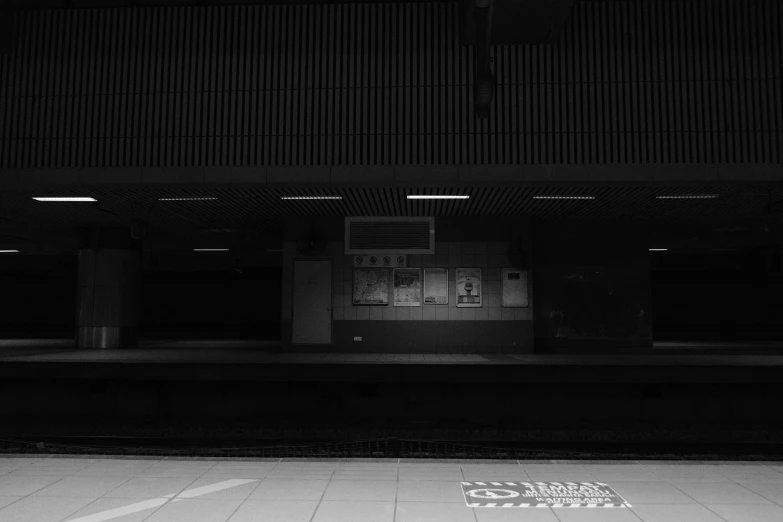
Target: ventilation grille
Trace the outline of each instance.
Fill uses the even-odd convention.
[[[346,218],[346,254],[394,253],[399,254],[434,254],[434,218]]]

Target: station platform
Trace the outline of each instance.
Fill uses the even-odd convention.
[[[584,353],[534,354],[380,353],[340,353],[339,347],[334,347],[335,353],[284,353],[276,341],[201,340],[191,341],[148,340],[131,350],[79,350],[74,348],[72,340],[0,340],[0,378],[35,378],[148,380],[162,378],[170,380],[265,381],[311,381],[398,382],[422,380],[429,382],[495,382],[502,380],[533,382],[605,382],[692,383],[696,382],[755,383],[765,382],[778,383],[783,379],[783,343],[659,343],[642,353],[603,353],[595,347]]]
[[[84,458],[3,454],[0,458],[0,521],[7,522],[342,522],[505,522],[522,520],[534,522],[762,522],[783,520],[783,462],[621,461],[517,461],[378,459],[202,459],[146,458],[118,459],[107,455]],[[597,503],[583,492],[596,487],[611,497],[609,502]],[[561,502],[557,488],[571,486],[582,491]],[[524,498],[529,490],[545,498]]]

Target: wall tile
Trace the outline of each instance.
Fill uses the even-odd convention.
[[[379,321],[383,319],[383,312],[380,306],[372,306],[367,308],[369,308],[369,319],[372,320],[377,320]]]
[[[386,306],[378,306],[377,308],[382,309],[382,314],[383,320],[387,321],[391,321],[396,320],[396,314],[395,309],[391,304]]]
[[[462,320],[468,320],[472,321],[476,319],[476,309],[474,308],[462,308]]]
[[[396,312],[396,316],[397,320],[410,320],[410,311],[408,307],[397,307],[395,308]]]
[[[454,321],[461,320],[461,309],[454,306],[449,306],[448,311],[448,320],[452,320]]]
[[[488,256],[485,254],[481,255],[475,255],[474,258],[474,262],[478,267],[485,268],[488,266]]]
[[[514,320],[514,309],[512,308],[501,308],[501,319],[504,320]]]
[[[517,320],[523,320],[528,319],[528,316],[529,312],[527,308],[514,308],[514,319]]]
[[[476,267],[476,262],[475,257],[477,256],[470,254],[463,254],[462,257],[462,261],[463,265],[462,266],[466,268],[472,268]]]
[[[500,294],[500,281],[488,281],[484,283],[485,294]]]
[[[420,306],[418,307],[410,307],[410,319],[412,320],[416,320],[421,321],[423,317],[422,307]]]
[[[446,242],[436,241],[435,244],[435,255],[447,255],[449,252],[449,244]]]
[[[471,255],[475,253],[475,247],[476,243],[472,242],[463,242],[462,245],[462,252],[460,252],[464,255]]]
[[[501,309],[496,307],[493,307],[488,309],[488,319],[491,320],[501,320]]]
[[[435,309],[436,317],[436,321],[444,321],[449,320],[449,314],[450,306],[436,306]]]
[[[420,268],[422,265],[422,259],[423,255],[419,254],[415,254],[417,255],[409,255],[408,258],[408,267],[413,268]]]
[[[333,308],[333,320],[343,320],[344,318],[344,310],[346,310],[342,307],[337,307]]]
[[[488,281],[499,281],[500,279],[500,268],[491,268],[493,269],[489,269],[486,271],[485,280]]]
[[[474,310],[476,310],[476,320],[488,320],[488,310],[489,310],[486,304],[483,304],[485,305],[481,307]]]
[[[432,321],[436,320],[436,306],[423,306],[422,309],[422,320],[428,321]]]
[[[357,306],[356,309],[356,319],[359,320],[369,320],[370,318],[370,314],[369,307],[367,306]]]
[[[353,307],[352,296],[352,294],[343,294],[343,305],[346,309],[347,308]]]
[[[501,299],[499,294],[492,293],[494,294],[488,294],[483,297],[485,297],[487,306],[491,308],[496,308],[500,307],[501,303]]]
[[[430,255],[423,255],[422,263],[422,267],[429,268],[434,267],[434,257],[436,256]]]
[[[448,267],[451,268],[455,268],[460,267],[462,266],[461,255],[457,254],[450,254],[448,260]]]
[[[460,242],[449,242],[448,245],[448,254],[451,255],[458,255],[462,253],[462,243]]]
[[[359,308],[354,306],[350,306],[348,307],[344,307],[343,310],[344,320],[356,320],[357,318],[357,308]]]
[[[480,243],[475,243],[475,248],[474,253],[478,255],[486,255],[488,252],[488,243],[484,242],[478,242]]]
[[[346,294],[352,294],[352,281],[344,280],[342,284],[341,293]]]

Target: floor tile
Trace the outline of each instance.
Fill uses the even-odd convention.
[[[152,514],[145,522],[226,522],[241,504],[242,500],[230,499],[184,499],[179,501],[172,501],[166,504]]]
[[[621,482],[634,481],[652,482],[666,480],[653,472],[635,471],[628,471],[626,472],[592,472],[592,475],[596,480],[604,482],[621,481]]]
[[[406,481],[400,480],[398,484],[398,489],[397,498],[398,502],[433,502],[437,503],[452,502],[465,504],[464,497],[460,481]]]
[[[671,484],[664,482],[613,482],[608,484],[630,504],[635,506],[637,503],[646,504],[691,504],[696,503],[696,501]]]
[[[640,522],[635,513],[629,508],[553,508],[552,510],[558,518],[560,522]]]
[[[0,508],[4,507],[13,503],[22,498],[24,498],[21,496],[0,496]]]
[[[310,522],[314,512],[318,506],[318,501],[297,501],[275,500],[246,500],[228,521],[230,522]]]
[[[753,505],[731,504],[707,504],[706,506],[728,522],[766,522],[779,521],[783,520],[783,507],[775,505]]]
[[[92,498],[84,498],[72,497],[68,498],[56,497],[27,497],[0,509],[0,521],[5,522],[59,522],[95,500]]]
[[[528,472],[531,481],[537,481],[545,482],[556,481],[569,481],[582,482],[584,481],[589,482],[598,480],[594,476],[585,472],[580,473],[572,472],[574,473],[566,472],[545,473],[539,472]]]
[[[323,496],[323,500],[336,501],[349,501],[347,500],[378,502],[379,501],[394,501],[397,489],[397,481],[368,480],[364,481],[350,480],[332,480],[327,487]]]
[[[70,476],[58,481],[53,484],[35,492],[32,496],[69,497],[88,497],[97,498],[102,496],[129,480],[128,478],[114,477],[84,477]]]
[[[761,481],[757,482],[741,482],[740,485],[764,497],[773,502],[783,505],[783,483],[770,483]]]
[[[108,497],[141,498],[150,498],[161,497],[173,494],[177,494],[189,487],[195,480],[195,478],[169,477],[165,478],[161,477],[137,477],[128,480],[103,496]]]
[[[0,495],[5,496],[27,496],[56,482],[64,478],[59,476],[0,476]]]
[[[666,504],[639,504],[633,503],[631,508],[634,513],[645,522],[725,522],[724,520],[705,507],[699,504],[680,504],[676,505]]]
[[[546,508],[477,508],[475,511],[478,522],[559,522],[552,509]]]
[[[319,505],[312,522],[392,522],[394,518],[394,502],[365,502],[330,501],[324,500]]]
[[[729,483],[718,483],[670,482],[679,489],[702,504],[769,504],[770,501],[759,495],[737,484]]]
[[[96,500],[68,517],[65,522],[73,521],[77,522],[84,517],[88,517],[101,514],[106,520],[112,522],[142,522],[156,510],[162,507],[162,499],[117,498],[112,498],[104,497]]]
[[[273,479],[264,479],[260,485],[256,488],[250,496],[250,499],[289,500],[320,500],[328,484],[327,480]]]
[[[396,513],[395,522],[475,522],[474,510],[466,505],[463,500],[462,504],[453,503],[431,502],[398,502],[396,505]]]
[[[203,476],[187,486],[186,491],[213,486],[230,485],[230,487],[224,487],[224,488],[206,493],[195,491],[194,493],[199,493],[196,497],[206,499],[237,499],[242,500],[247,499],[250,495],[261,483],[261,479],[246,479],[243,477],[227,477],[213,476],[209,477]],[[254,481],[245,484],[231,485],[230,482],[226,484],[226,480],[231,480],[237,478]]]

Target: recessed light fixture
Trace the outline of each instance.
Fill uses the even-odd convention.
[[[283,200],[319,200],[323,199],[327,200],[336,199],[342,199],[342,196],[285,196],[280,198]]]
[[[669,249],[663,248],[650,248],[649,251],[666,251]]]
[[[38,201],[53,202],[93,202],[98,201],[91,197],[33,197],[33,199]]]
[[[469,199],[469,195],[407,195],[407,199]]]
[[[533,199],[565,199],[586,200],[591,200],[596,198],[593,196],[558,196],[534,196]]]
[[[685,194],[686,195],[670,195],[656,196],[657,199],[712,199],[720,196],[717,194],[693,194],[689,195]]]
[[[159,198],[159,201],[195,201],[212,200],[216,200],[219,198],[215,197],[194,197],[190,198]]]
[[[192,250],[197,251],[227,251],[230,249],[226,248],[195,248]]]
[[[18,250],[0,250],[0,253],[17,253],[20,251]]]

